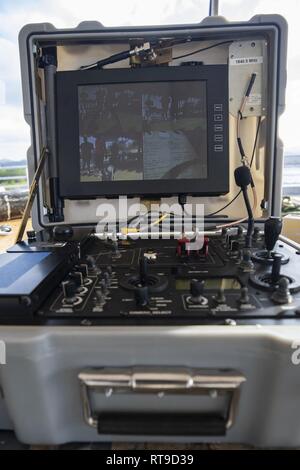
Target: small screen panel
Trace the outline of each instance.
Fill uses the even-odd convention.
[[[86,183],[90,182],[113,181],[206,179],[208,175],[207,162],[207,108],[206,81],[202,80],[195,81],[143,82],[85,85],[78,86],[80,175],[80,181]]]
[[[241,287],[241,285],[237,278],[210,278],[205,280],[205,289],[212,290],[217,290],[222,289],[226,291],[229,290],[239,290]],[[176,290],[185,290],[189,291],[190,287],[190,279],[182,278],[176,279]]]

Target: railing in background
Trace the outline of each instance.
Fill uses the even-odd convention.
[[[16,218],[20,218],[22,216],[28,195],[28,187],[27,166],[26,164],[12,165],[7,164],[3,165],[0,164],[0,221],[5,221]]]
[[[27,166],[23,162],[19,165],[15,164],[11,165],[7,163],[2,166],[0,161],[0,221],[4,221],[13,218],[21,217],[25,206],[28,194],[28,189]],[[283,179],[283,194],[285,197],[283,201],[283,213],[298,213],[300,205],[300,155],[286,155],[284,160]]]

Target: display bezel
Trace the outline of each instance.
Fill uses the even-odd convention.
[[[183,194],[199,196],[209,196],[225,194],[229,191],[228,121],[228,65],[185,65],[187,66],[165,67],[161,66],[157,67],[134,69],[114,69],[60,72],[56,73],[57,142],[58,168],[60,197],[72,199],[86,199],[96,197],[115,197],[119,195],[136,196],[163,196]],[[140,180],[85,182],[80,181],[79,127],[78,104],[78,87],[84,85],[108,84],[143,82],[162,82],[165,81],[206,81],[207,125],[207,178],[203,179],[145,180]],[[214,120],[217,113],[216,106],[221,106],[223,132],[222,151],[216,151],[215,128],[221,122]]]

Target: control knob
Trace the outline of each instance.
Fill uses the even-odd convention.
[[[83,284],[85,286],[91,285],[92,281],[89,277],[88,279],[88,268],[87,264],[82,264],[84,263],[75,266],[76,273],[77,272],[78,272],[82,274]]]
[[[258,241],[260,238],[260,229],[257,225],[255,228],[254,226],[254,230],[253,233],[252,238],[254,241]]]
[[[189,300],[194,304],[202,304],[202,305],[207,303],[207,299],[203,296],[204,290],[204,281],[202,280],[192,279],[190,285],[190,292],[191,296]]]
[[[86,261],[88,268],[88,270],[94,273],[100,274],[101,270],[97,266],[95,258],[92,256],[90,255],[86,257]]]
[[[87,264],[80,264],[75,266],[76,271],[81,273],[84,279],[85,278],[88,276],[88,268]]]
[[[81,272],[79,272],[75,271],[77,272],[72,272],[69,274],[69,278],[75,283],[76,287],[81,287],[83,284],[83,276]]]
[[[286,277],[282,277],[278,282],[278,286],[271,297],[274,302],[278,304],[287,304],[292,302],[292,295],[290,294],[289,285],[289,281]]]
[[[68,280],[70,281],[66,281],[62,282],[63,296],[64,296],[63,303],[72,306],[76,305],[82,301],[82,299],[81,298],[77,296],[77,287],[75,283],[75,282]]]
[[[265,223],[264,228],[264,234],[265,246],[268,253],[268,258],[271,258],[272,254],[272,252],[279,237],[282,229],[282,220],[279,218],[274,217],[270,217]]]
[[[239,300],[240,305],[241,304],[248,304],[250,299],[249,298],[248,288],[244,286],[244,287],[241,288],[241,292]]]
[[[242,259],[239,267],[245,272],[250,272],[254,271],[254,263],[252,262],[251,255],[251,251],[248,249],[244,249],[242,253]]]
[[[149,302],[149,291],[148,286],[144,285],[145,286],[139,286],[135,288],[134,293],[135,297],[136,305],[140,307],[145,307]]]
[[[271,275],[271,280],[272,284],[277,284],[279,281],[281,277],[280,270],[281,272],[282,259],[281,255],[277,253],[274,253],[273,255],[273,259]]]
[[[220,288],[217,293],[217,294],[214,299],[214,301],[218,304],[225,304],[226,302],[226,298],[224,293],[224,289],[222,288]]]

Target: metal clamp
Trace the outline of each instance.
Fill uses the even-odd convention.
[[[218,394],[230,394],[229,398],[228,407],[225,411],[225,426],[227,430],[233,425],[236,414],[240,388],[241,384],[246,380],[244,376],[233,371],[227,370],[195,370],[172,368],[126,368],[122,369],[106,368],[101,369],[91,369],[81,372],[78,376],[80,383],[84,417],[86,423],[90,426],[98,428],[98,416],[93,411],[91,405],[90,392],[103,393],[108,397],[113,393],[148,394],[159,394],[198,395],[218,396]]]

